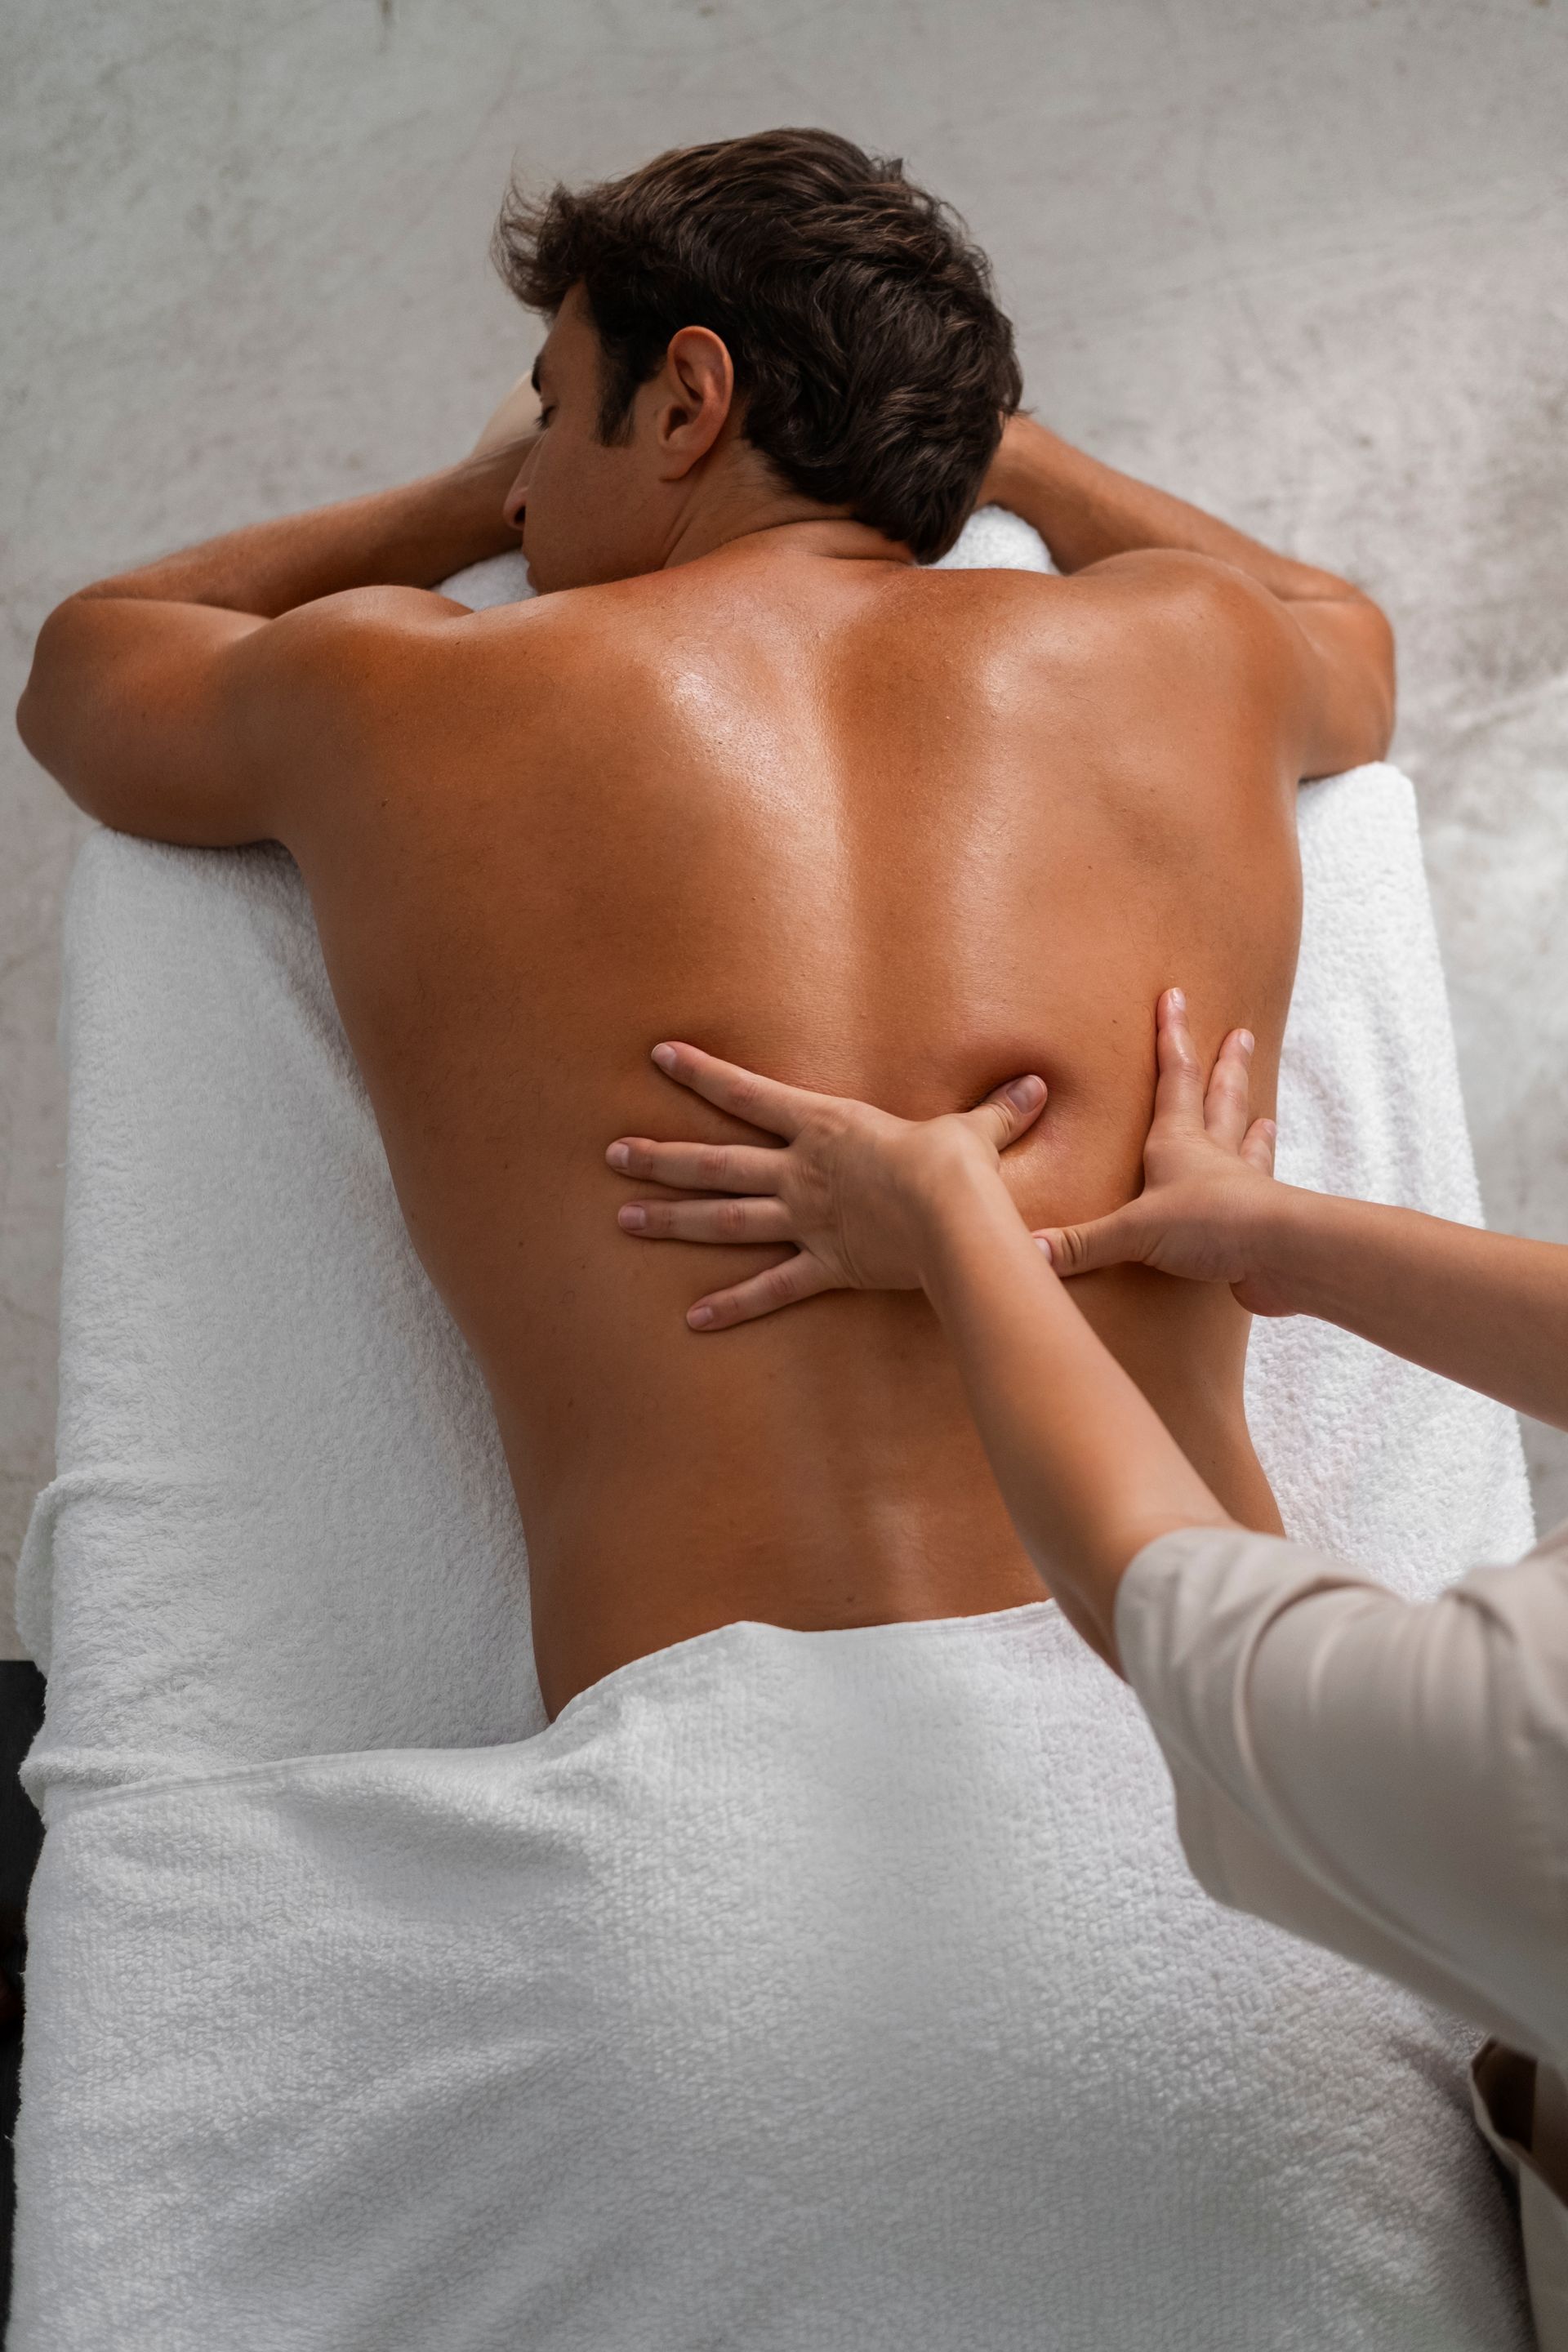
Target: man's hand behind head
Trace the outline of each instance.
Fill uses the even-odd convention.
[[[470,453],[476,457],[492,455],[508,446],[521,446],[538,434],[541,427],[541,402],[530,373],[520,376],[487,422]]]

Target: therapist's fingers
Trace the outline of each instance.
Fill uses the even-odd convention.
[[[994,1089],[980,1105],[963,1115],[964,1123],[976,1129],[1001,1155],[1035,1124],[1043,1110],[1048,1095],[1045,1080],[1031,1073],[1010,1080]]]
[[[783,1201],[776,1198],[742,1198],[671,1202],[633,1202],[621,1206],[616,1220],[623,1230],[650,1240],[676,1240],[723,1244],[770,1244],[796,1239],[793,1221]]]
[[[810,1253],[803,1251],[777,1265],[727,1289],[706,1295],[687,1312],[687,1324],[696,1331],[720,1330],[758,1318],[828,1290],[843,1286]]]
[[[606,1149],[606,1162],[615,1171],[638,1180],[656,1181],[677,1189],[744,1194],[772,1194],[777,1192],[783,1154],[778,1148],[739,1145],[657,1142],[645,1138],[620,1138]]]
[[[1081,1224],[1037,1230],[1031,1235],[1059,1276],[1068,1278],[1141,1258],[1143,1236],[1139,1223],[1123,1209]]]
[[[770,1133],[793,1139],[821,1098],[804,1089],[795,1088],[724,1061],[688,1044],[666,1041],[652,1048],[652,1060],[664,1074],[721,1108]]]
[[[1204,1114],[1204,1071],[1188,1025],[1184,993],[1174,987],[1164,992],[1156,1003],[1157,1078],[1153,1121],[1159,1125],[1202,1129]]]
[[[1252,1034],[1245,1028],[1230,1031],[1222,1044],[1209,1076],[1204,1105],[1205,1126],[1210,1138],[1229,1150],[1238,1151],[1249,1127],[1251,1064],[1255,1043]]]

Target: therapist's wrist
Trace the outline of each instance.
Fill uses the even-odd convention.
[[[1341,1204],[1331,1196],[1271,1180],[1248,1197],[1238,1238],[1245,1276],[1232,1286],[1238,1303],[1262,1317],[1282,1317],[1317,1312],[1333,1257],[1333,1213]]]
[[[931,1145],[910,1166],[903,1182],[903,1202],[911,1252],[922,1287],[933,1300],[973,1262],[977,1253],[988,1255],[1000,1237],[1011,1242],[1028,1237],[1002,1176],[996,1158],[963,1138]]]

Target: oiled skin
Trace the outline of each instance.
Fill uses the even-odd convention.
[[[538,1669],[550,1711],[629,1659],[739,1618],[816,1628],[996,1610],[1043,1595],[1001,1505],[931,1312],[919,1295],[836,1294],[721,1336],[688,1330],[683,1309],[732,1270],[708,1250],[634,1243],[614,1222],[626,1188],[603,1164],[611,1137],[743,1133],[657,1074],[647,1050],[674,1035],[778,1076],[920,1116],[966,1104],[1020,1069],[1048,1078],[1048,1112],[1007,1163],[1019,1207],[1033,1223],[1081,1220],[1135,1192],[1153,1080],[1150,1004],[1179,979],[1206,1052],[1233,1024],[1258,1033],[1256,1109],[1269,1108],[1300,924],[1292,761],[1281,742],[1276,661],[1242,591],[1152,562],[1064,581],[837,559],[792,550],[787,534],[742,541],[666,571],[381,638],[339,690],[333,789],[300,793],[279,827],[304,869],[339,1005],[371,1092],[414,1244],[479,1360],[498,1416],[529,1546]],[[1142,1386],[1223,1505],[1252,1527],[1280,1525],[1244,1422],[1247,1318],[1228,1294],[1125,1268],[1085,1278],[1073,1297]],[[735,1252],[736,1276],[780,1253]]]
[[[708,326],[679,327],[618,436],[604,438],[598,331],[575,288],[552,320],[528,388],[510,394],[468,460],[408,486],[238,530],[79,591],[45,623],[17,720],[29,748],[86,810],[130,832],[192,845],[283,840],[306,874],[340,1007],[371,1091],[411,1234],[489,1381],[530,1546],[536,1655],[550,1709],[637,1655],[742,1617],[807,1628],[997,1610],[1044,1590],[1005,1516],[934,1316],[920,1296],[833,1293],[731,1332],[695,1333],[682,1310],[724,1278],[717,1253],[623,1234],[605,1148],[618,1135],[724,1137],[727,1122],[653,1069],[649,1047],[675,1036],[773,1076],[918,1116],[963,1106],[1026,1069],[1049,1080],[1047,1114],[1004,1165],[1030,1223],[1077,1223],[1135,1192],[1154,1076],[1150,1005],[1168,983],[1186,989],[1202,1052],[1235,1025],[1255,1030],[1254,1109],[1268,1111],[1297,944],[1296,782],[1383,755],[1393,717],[1393,635],[1369,599],[1014,416],[981,489],[1037,526],[1065,577],[919,571],[908,547],[795,489],[748,439],[730,352]],[[1279,1524],[1244,1424],[1245,1318],[1229,1293],[1123,1268],[1075,1282],[1071,1295],[1146,1392],[1221,1507],[1256,1528]],[[430,586],[521,535],[539,600],[475,615]],[[773,1255],[735,1251],[737,1279]]]

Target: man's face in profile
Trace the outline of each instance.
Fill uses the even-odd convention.
[[[579,288],[571,289],[539,354],[533,376],[542,404],[542,425],[507,500],[507,513],[521,525],[531,579],[538,593],[619,580],[659,568],[665,559],[665,533],[669,520],[668,488],[661,481],[650,426],[658,379],[640,388],[628,416],[626,436],[608,444],[600,437],[602,366],[599,337]]]

